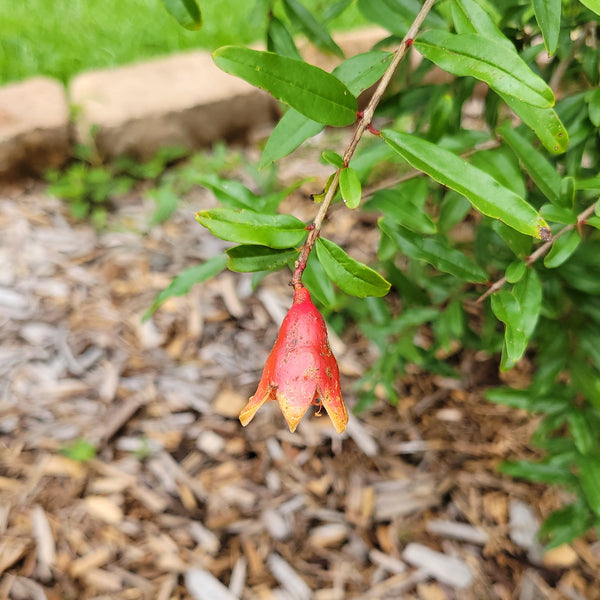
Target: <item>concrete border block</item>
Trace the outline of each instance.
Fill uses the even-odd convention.
[[[37,77],[22,82],[12,83],[0,88],[0,178],[5,179],[24,175],[41,174],[47,167],[58,167],[70,157],[70,137],[69,110],[64,87],[58,81],[45,77]]]
[[[99,153],[107,158],[128,154],[139,159],[148,159],[164,146],[181,146],[191,149],[209,145],[220,139],[230,139],[242,136],[255,126],[275,121],[278,106],[269,95],[222,71],[215,66],[209,53],[194,51],[118,68],[86,72],[74,78],[69,87],[70,100],[76,115],[75,132],[77,141],[89,144],[93,140]]]

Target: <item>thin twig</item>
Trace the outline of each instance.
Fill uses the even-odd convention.
[[[436,0],[426,0],[416,17],[413,23],[394,54],[391,62],[381,79],[368,105],[364,110],[352,137],[343,155],[344,165],[348,165],[365,130],[369,129],[375,111],[399,64],[405,56],[424,21]],[[341,167],[335,173],[334,177],[326,192],[325,196],[296,262],[291,282],[295,289],[301,285],[301,278],[307,263],[308,257],[319,235],[325,216],[338,188]]]
[[[563,228],[549,241],[543,244],[524,261],[528,267],[537,261],[541,257],[551,248],[554,242],[569,231],[579,227],[586,222],[589,217],[594,213],[598,201],[596,201],[577,216],[576,223],[567,225]],[[493,293],[502,288],[507,281],[506,276],[503,277],[490,286],[488,290],[477,299],[477,303],[480,303]]]

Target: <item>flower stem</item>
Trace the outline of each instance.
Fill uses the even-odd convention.
[[[394,54],[391,62],[381,79],[367,107],[365,108],[343,156],[344,165],[348,165],[365,131],[369,130],[374,113],[398,66],[407,53],[426,17],[436,0],[425,0],[424,3],[411,26]],[[341,167],[335,173],[334,177],[326,193],[306,240],[301,249],[299,257],[296,262],[291,281],[291,285],[295,288],[302,286],[301,278],[306,266],[309,255],[313,248],[330,205],[338,189]]]

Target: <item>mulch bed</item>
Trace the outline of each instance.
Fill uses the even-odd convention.
[[[223,245],[195,222],[192,213],[214,202],[208,191],[195,190],[168,223],[147,229],[152,203],[139,188],[118,207],[106,232],[97,233],[87,224],[73,222],[63,202],[47,196],[40,182],[4,188],[0,194],[0,576],[1,599],[242,599],[339,600],[357,598],[484,599],[600,598],[600,546],[593,535],[545,555],[527,532],[561,503],[561,491],[505,478],[495,469],[501,460],[534,456],[527,443],[537,421],[523,412],[489,404],[481,397],[486,386],[497,382],[497,366],[491,358],[463,350],[454,357],[464,377],[456,381],[412,371],[404,378],[401,403],[395,408],[382,401],[352,419],[345,435],[337,436],[327,419],[308,414],[294,435],[289,432],[274,402],[263,407],[248,428],[241,428],[236,415],[252,393],[291,297],[285,274],[269,275],[253,293],[249,276],[225,272],[185,296],[168,300],[149,322],[141,323],[143,313],[176,273],[221,251]],[[346,403],[356,402],[352,385],[375,350],[354,343],[356,332],[332,340],[341,367]],[[60,451],[81,439],[97,446],[96,458],[83,462],[73,460]],[[337,233],[352,246],[353,228],[341,226]],[[308,200],[300,210],[314,210]]]

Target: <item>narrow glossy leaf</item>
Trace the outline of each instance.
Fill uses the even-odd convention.
[[[440,208],[439,216],[437,224],[437,227],[443,234],[449,231],[456,225],[468,214],[471,209],[471,204],[463,195],[458,193],[453,190],[449,190],[446,194]]]
[[[522,101],[541,108],[551,108],[554,104],[554,94],[542,78],[534,73],[515,51],[507,50],[507,45],[475,33],[457,35],[441,31],[430,31],[419,36],[413,45],[420,53],[446,71],[459,76],[472,76],[485,82],[494,90],[516,97]]]
[[[331,241],[323,238],[318,238],[316,244],[317,257],[327,274],[341,290],[351,295],[359,297],[375,296],[380,297],[385,295],[389,290],[391,284],[375,271],[369,267],[349,257],[344,250]]]
[[[339,182],[341,195],[348,208],[353,209],[358,207],[361,201],[362,189],[361,183],[356,172],[350,167],[341,169]]]
[[[511,283],[515,283],[521,280],[525,274],[527,269],[527,266],[525,262],[521,260],[514,261],[507,267],[505,275],[508,282]]]
[[[533,5],[535,16],[543,36],[544,44],[549,55],[553,55],[558,45],[561,17],[561,0],[533,0]]]
[[[255,244],[267,246],[274,248],[289,248],[300,244],[306,234],[306,228],[303,222],[290,215],[273,215],[261,214],[246,210],[235,210],[224,208],[217,208],[196,213],[196,220],[215,235],[221,239],[242,244]]]
[[[436,231],[436,226],[423,207],[418,204],[412,197],[406,195],[401,189],[389,189],[377,191],[373,198],[364,206],[365,210],[377,210],[383,212],[387,219],[391,219],[410,230],[418,233],[427,234],[434,234]]]
[[[418,0],[380,0],[376,1],[370,0],[358,0],[358,7],[361,13],[370,21],[380,25],[396,35],[401,37],[405,35],[412,24],[421,6]],[[430,12],[425,21],[426,26],[445,29],[447,28],[447,23],[436,14]]]
[[[502,222],[494,219],[491,224],[493,230],[507,245],[517,257],[523,259],[530,253],[533,243],[532,237],[523,234],[509,227]]]
[[[301,61],[268,52],[263,52],[237,46],[226,46],[217,50],[213,54],[214,60],[218,67],[229,73],[240,77],[253,85],[266,89],[275,97],[288,104],[309,118],[327,125],[344,126],[353,123],[356,119],[357,104],[354,96],[340,80],[319,68]]]
[[[169,298],[187,294],[195,284],[205,281],[214,277],[226,268],[228,260],[226,255],[222,254],[214,257],[199,265],[194,266],[187,269],[178,274],[167,288],[163,290],[158,294],[149,310],[144,314],[143,319],[145,321],[154,313],[161,304]]]
[[[571,176],[564,176],[561,181],[561,188],[559,202],[558,204],[562,207],[564,207],[571,210],[574,209],[575,203],[575,197],[576,189],[575,178]]]
[[[240,245],[225,251],[229,258],[227,266],[229,270],[237,272],[253,272],[277,270],[296,259],[298,255],[298,250],[294,249],[282,249],[278,250],[264,246],[256,245]]]
[[[549,152],[553,154],[559,154],[565,152],[569,144],[569,137],[566,129],[559,117],[556,111],[552,108],[539,108],[523,102],[518,99],[507,94],[498,93],[500,96],[513,111],[527,126],[533,130],[538,138]]]
[[[168,12],[177,20],[180,25],[189,30],[199,30],[202,26],[202,18],[200,8],[197,0],[162,0],[163,4]]]
[[[453,19],[457,33],[478,33],[484,36],[509,46],[512,51],[514,51],[514,47],[508,38],[506,38],[492,18],[479,3],[474,0],[454,0],[451,5]]]
[[[344,162],[341,156],[337,153],[329,150],[322,151],[322,157],[324,161],[337,168],[341,168],[344,167]]]
[[[585,414],[580,410],[574,407],[568,413],[567,418],[571,435],[578,451],[582,454],[587,454],[594,448],[597,442],[596,441],[589,421]]]
[[[566,224],[575,224],[577,221],[577,214],[573,208],[566,208],[552,204],[544,204],[540,209],[540,213],[544,218],[550,222]]]
[[[600,15],[600,0],[580,0],[581,3],[593,12],[597,14],[598,15]]]
[[[577,464],[579,472],[578,477],[588,503],[593,512],[600,518],[600,460],[597,456],[583,455],[579,455],[577,459]]]
[[[551,513],[541,526],[539,530],[539,536],[546,542],[545,549],[551,549],[570,542],[574,539],[584,535],[592,525],[592,521],[590,512],[581,497],[576,503],[570,504],[562,508]]]
[[[296,0],[283,0],[284,7],[288,16],[293,23],[299,25],[302,30],[315,45],[325,51],[330,52],[340,57],[343,57],[343,52],[331,37],[327,30],[306,8],[306,7]]]
[[[519,313],[520,309],[518,301],[510,291],[506,290],[500,290],[491,295],[491,307],[496,317],[505,324],[505,342],[508,355],[512,362],[516,362],[523,353],[526,347],[527,340],[522,331],[519,329],[520,317]]]
[[[568,467],[558,464],[535,463],[530,461],[523,460],[519,461],[501,463],[499,469],[502,473],[536,482],[555,484],[573,484],[574,478]]]
[[[547,268],[554,268],[558,267],[562,264],[575,252],[581,241],[580,233],[575,229],[569,231],[554,241],[551,249],[544,259],[544,266]]]
[[[267,49],[272,52],[295,59],[303,59],[297,49],[292,36],[283,22],[275,16],[271,16],[267,31]]]
[[[464,195],[478,211],[490,217],[497,218],[520,232],[539,238],[546,235],[547,225],[531,205],[522,198],[501,185],[492,177],[468,163],[461,158],[433,144],[414,136],[386,129],[383,133],[385,141],[414,167],[424,172],[437,181]]]
[[[482,283],[487,280],[486,274],[460,251],[451,247],[443,237],[424,237],[389,221],[388,217],[379,220],[379,228],[394,241],[399,249],[408,257],[419,260],[423,260],[443,272],[449,273],[465,281]]]
[[[542,301],[542,287],[541,282],[537,273],[534,268],[529,268],[523,278],[513,286],[512,293],[518,301],[520,309],[519,319],[513,326],[525,339],[524,347],[517,352],[510,354],[512,360],[518,360],[523,354],[536,326],[540,314]]]
[[[527,193],[527,187],[524,179],[524,175],[518,160],[510,148],[502,145],[501,147],[474,153],[470,158],[470,163],[476,167],[488,173],[501,184],[511,190],[516,194],[524,198]]]
[[[321,123],[308,118],[294,109],[289,109],[280,120],[268,139],[257,167],[260,169],[292,152],[305,141],[321,132],[325,126]],[[344,61],[333,70],[332,74],[345,84],[352,94],[356,96],[380,79],[391,60],[392,54],[387,52],[372,51],[354,56]]]
[[[305,141],[321,132],[325,126],[319,122],[309,119],[294,109],[290,108],[283,116],[277,124],[267,141],[258,164],[258,168],[261,169],[273,162],[288,155],[292,152]]]
[[[511,127],[510,122],[506,121],[497,129],[502,137],[510,146],[521,162],[535,184],[552,203],[557,204],[560,198],[561,179],[555,168],[545,157],[529,144],[527,140]]]
[[[600,127],[600,87],[596,87],[587,97],[588,103],[588,112],[589,118],[592,123],[595,127]]]
[[[256,210],[260,208],[258,204],[258,197],[245,186],[239,182],[234,180],[225,180],[212,173],[194,173],[190,180],[195,184],[203,186],[211,190],[219,202],[226,208],[234,208]]]
[[[383,76],[393,57],[393,53],[382,51],[372,51],[360,54],[349,58],[341,63],[333,69],[332,74],[345,84],[352,94],[357,96],[373,85]]]
[[[312,297],[324,306],[330,308],[335,306],[337,301],[335,289],[329,277],[323,268],[317,257],[315,252],[311,252],[308,259],[307,265],[302,277],[303,282],[309,290]]]

